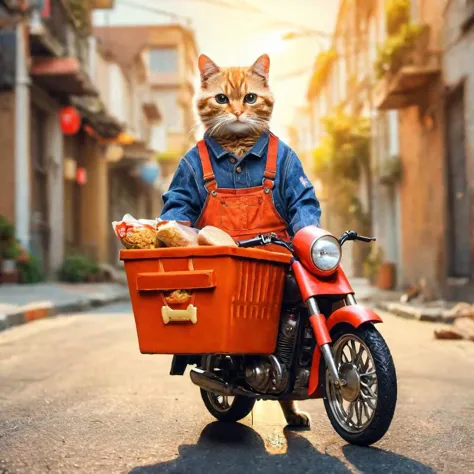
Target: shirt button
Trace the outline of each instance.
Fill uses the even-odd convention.
[[[233,165],[234,164],[238,161],[234,158],[231,158],[230,161]]]
[[[239,173],[243,172],[242,171],[242,169],[240,166],[236,168],[236,172]]]

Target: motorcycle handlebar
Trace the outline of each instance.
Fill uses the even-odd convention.
[[[284,247],[289,251],[293,252],[291,244],[283,240],[279,239],[276,234],[270,234],[266,235],[260,235],[250,239],[236,242],[239,247],[245,248],[269,245],[270,244],[275,244]]]
[[[262,236],[259,236],[246,240],[236,242],[238,246],[244,248],[259,246],[263,245],[263,241]]]

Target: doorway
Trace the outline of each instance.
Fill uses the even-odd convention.
[[[470,243],[471,235],[470,201],[467,176],[467,169],[465,143],[465,105],[464,86],[459,86],[448,97],[446,110],[447,142],[447,167],[448,201],[449,247],[448,262],[449,276],[457,278],[471,277],[471,247]]]

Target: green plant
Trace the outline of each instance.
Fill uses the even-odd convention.
[[[364,272],[364,276],[370,280],[368,281],[374,282],[376,278],[378,270],[384,259],[384,256],[382,248],[376,245],[373,245],[367,257],[364,261],[364,266],[363,264]]]
[[[15,234],[15,228],[13,224],[9,222],[6,218],[0,215],[0,240],[9,240],[13,238]]]
[[[95,262],[88,257],[81,255],[71,255],[73,256],[66,257],[59,271],[59,277],[61,281],[73,283],[86,282],[89,276],[99,272],[99,267]]]
[[[357,197],[359,190],[359,184],[361,176],[370,172],[370,128],[368,120],[361,117],[349,115],[339,110],[334,115],[324,119],[326,134],[320,146],[314,152],[315,172],[335,198],[330,200],[331,212],[336,214],[344,220],[347,226],[356,225],[360,230],[363,219],[365,227],[370,227],[370,219],[368,215],[363,216],[362,207]]]
[[[391,156],[388,160],[384,161],[384,162],[379,172],[379,181],[383,184],[392,185],[400,182],[402,178],[402,169],[401,160],[399,156]]]
[[[326,80],[331,69],[332,65],[337,58],[337,53],[334,49],[330,49],[319,53],[316,59],[313,70],[313,74],[311,79],[309,88],[312,95],[316,95]]]
[[[1,253],[2,258],[5,260],[15,260],[19,257],[21,253],[21,249],[16,240],[11,240],[7,245],[3,246]]]
[[[397,33],[388,37],[384,43],[378,49],[377,58],[374,66],[376,75],[378,79],[382,78],[387,72],[393,73],[398,71],[403,65],[406,59],[407,54],[411,52],[415,48],[417,41],[426,31],[426,25],[416,25],[407,23],[403,25]]]
[[[86,34],[90,34],[91,28],[89,13],[89,0],[68,0],[66,3],[67,8],[73,21],[76,26],[82,33]]]
[[[19,272],[20,283],[29,284],[38,283],[44,280],[44,276],[42,272],[40,260],[30,254],[27,259],[17,262],[17,268]]]
[[[410,18],[410,4],[409,0],[389,0],[386,5],[386,30],[388,35],[393,35],[399,32],[400,29],[403,25],[408,23]]]

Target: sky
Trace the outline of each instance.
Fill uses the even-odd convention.
[[[301,35],[306,28],[330,35],[333,31],[339,0],[117,0],[113,11],[99,11],[94,14],[95,25],[107,25],[157,24],[177,21],[165,15],[146,10],[147,6],[176,14],[190,19],[191,27],[195,33],[199,52],[210,56],[218,65],[225,66],[251,65],[261,53],[268,53],[271,59],[270,82],[276,101],[272,123],[272,131],[283,139],[287,138],[287,128],[291,123],[299,107],[306,104],[307,87],[315,57],[322,50],[329,46],[329,37],[315,34]],[[290,32],[299,32],[300,36],[295,39],[284,41],[282,35]],[[178,21],[187,21],[184,17]]]

